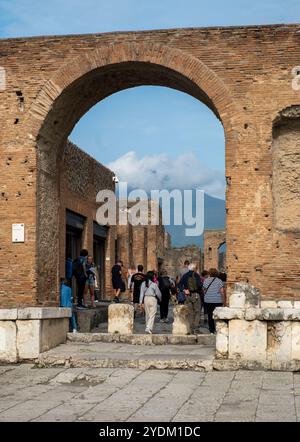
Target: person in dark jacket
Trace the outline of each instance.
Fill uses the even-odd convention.
[[[88,253],[88,250],[84,249],[83,248],[80,252],[80,256],[73,261],[73,276],[74,276],[76,280],[77,290],[77,308],[80,309],[86,308],[84,304],[83,303],[83,298],[86,281],[87,277],[86,270],[86,265]]]
[[[122,278],[122,261],[118,260],[116,263],[112,268],[111,272],[112,274],[112,285],[115,292],[114,303],[119,303],[120,302],[119,298],[124,286]]]
[[[201,308],[201,300],[202,284],[200,276],[196,271],[196,266],[193,262],[189,266],[189,271],[183,275],[179,283],[179,289],[185,293],[186,297],[186,304],[190,308],[190,312],[191,318],[190,317],[191,329],[191,333],[197,334],[199,331],[200,316]]]
[[[163,322],[168,322],[168,314],[169,302],[171,294],[172,282],[170,279],[166,270],[162,270],[161,274],[158,278],[158,282],[159,286],[162,296],[162,300],[160,304],[160,321]]]

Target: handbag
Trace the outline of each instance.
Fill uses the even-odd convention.
[[[210,287],[215,280],[216,278],[215,276],[212,281],[210,283],[207,288],[202,287],[204,288],[203,289],[204,295],[205,295]]]

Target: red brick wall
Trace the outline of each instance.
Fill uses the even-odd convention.
[[[1,149],[0,230],[0,305],[33,304],[40,299],[54,302],[56,295],[57,261],[59,238],[57,230],[59,207],[59,183],[57,172],[66,139],[78,119],[94,104],[109,94],[134,85],[148,84],[169,86],[186,92],[205,102],[222,119],[226,140],[227,211],[227,260],[230,284],[237,280],[248,281],[260,288],[264,296],[287,297],[300,296],[300,237],[295,230],[278,229],[274,223],[274,199],[272,190],[273,158],[273,122],[283,108],[299,104],[300,91],[291,89],[292,68],[299,65],[300,25],[222,28],[182,29],[140,32],[9,39],[0,41],[1,65],[7,72],[7,89],[0,92],[0,145]],[[25,222],[25,244],[12,244],[11,239],[11,226],[12,222]]]

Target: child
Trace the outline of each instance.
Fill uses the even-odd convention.
[[[84,298],[84,304],[87,305],[87,299],[88,289],[90,292],[91,304],[91,308],[95,308],[95,293],[94,295],[95,290],[96,270],[95,264],[94,264],[92,256],[88,256],[86,266],[86,273],[87,277],[85,285]]]

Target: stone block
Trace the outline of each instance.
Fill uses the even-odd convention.
[[[177,345],[192,345],[197,343],[197,336],[199,335],[168,335],[168,344]],[[211,335],[208,336],[211,337]]]
[[[134,306],[127,304],[111,304],[108,309],[108,333],[131,334],[133,333],[134,321]]]
[[[229,307],[232,308],[244,308],[245,306],[245,302],[246,298],[245,297],[245,293],[241,291],[237,292],[234,292],[230,295],[229,300]]]
[[[94,322],[95,312],[92,310],[76,310],[76,321],[77,319],[78,330],[82,333],[88,333],[92,330],[94,326]]]
[[[267,338],[267,323],[255,320],[249,321],[235,319],[230,321],[229,322],[229,358],[245,360],[255,361],[266,360]]]
[[[300,321],[300,309],[290,308],[287,308],[283,309],[283,316],[284,320],[289,321]]]
[[[24,308],[18,309],[18,314],[17,319],[23,320],[30,319],[52,319],[57,318],[72,317],[72,312],[71,308],[59,307],[28,307]]]
[[[267,308],[277,308],[277,301],[275,300],[261,300],[261,307],[262,309]]]
[[[216,321],[216,333],[217,331],[216,340],[216,357],[219,358],[228,358],[228,354],[229,334],[229,327],[227,322],[223,321]]]
[[[267,359],[269,360],[281,362],[287,362],[291,360],[292,340],[292,322],[288,321],[277,321],[268,323],[267,346]]]
[[[69,330],[69,325],[70,321],[69,318],[56,318],[52,319],[46,319],[41,321],[41,338],[40,351],[43,352],[48,350],[58,345],[66,342],[67,334]]]
[[[41,320],[16,320],[17,330],[17,345],[19,360],[34,359],[38,357],[41,351]]]
[[[168,344],[168,335],[166,334],[153,334],[152,337],[152,343],[156,345],[164,345]]]
[[[291,359],[300,361],[300,323],[298,322],[293,322],[292,325],[292,335],[291,354]]]
[[[190,319],[189,321],[190,315],[190,311],[187,305],[177,305],[173,308],[173,312],[174,320],[172,330],[173,335],[189,335],[191,332]]]
[[[11,363],[17,362],[17,349],[16,334],[17,332],[16,327],[16,323],[13,321],[3,320],[5,321],[0,321],[0,362]]]
[[[300,301],[296,300],[294,302],[294,308],[296,309],[300,309]]]
[[[226,307],[219,307],[215,308],[213,316],[214,316],[214,319],[225,320],[240,319],[244,319],[245,315],[245,309],[234,308]]]
[[[245,309],[245,320],[249,321],[258,320],[262,320],[263,318],[262,310],[258,308],[250,308],[252,307]]]
[[[245,306],[246,308],[251,307],[259,307],[260,303],[260,293],[258,289],[251,285],[247,283],[240,283],[240,282],[234,284],[234,288],[233,293],[237,293],[244,294],[245,298]]]
[[[292,300],[281,300],[277,301],[277,307],[282,308],[289,309],[294,307],[293,302]]]
[[[15,308],[11,308],[13,309],[0,309],[0,321],[9,320],[16,320],[17,318],[17,309]]]
[[[262,319],[268,321],[283,321],[284,319],[284,310],[280,308],[268,308],[266,309],[262,309],[261,311]]]

